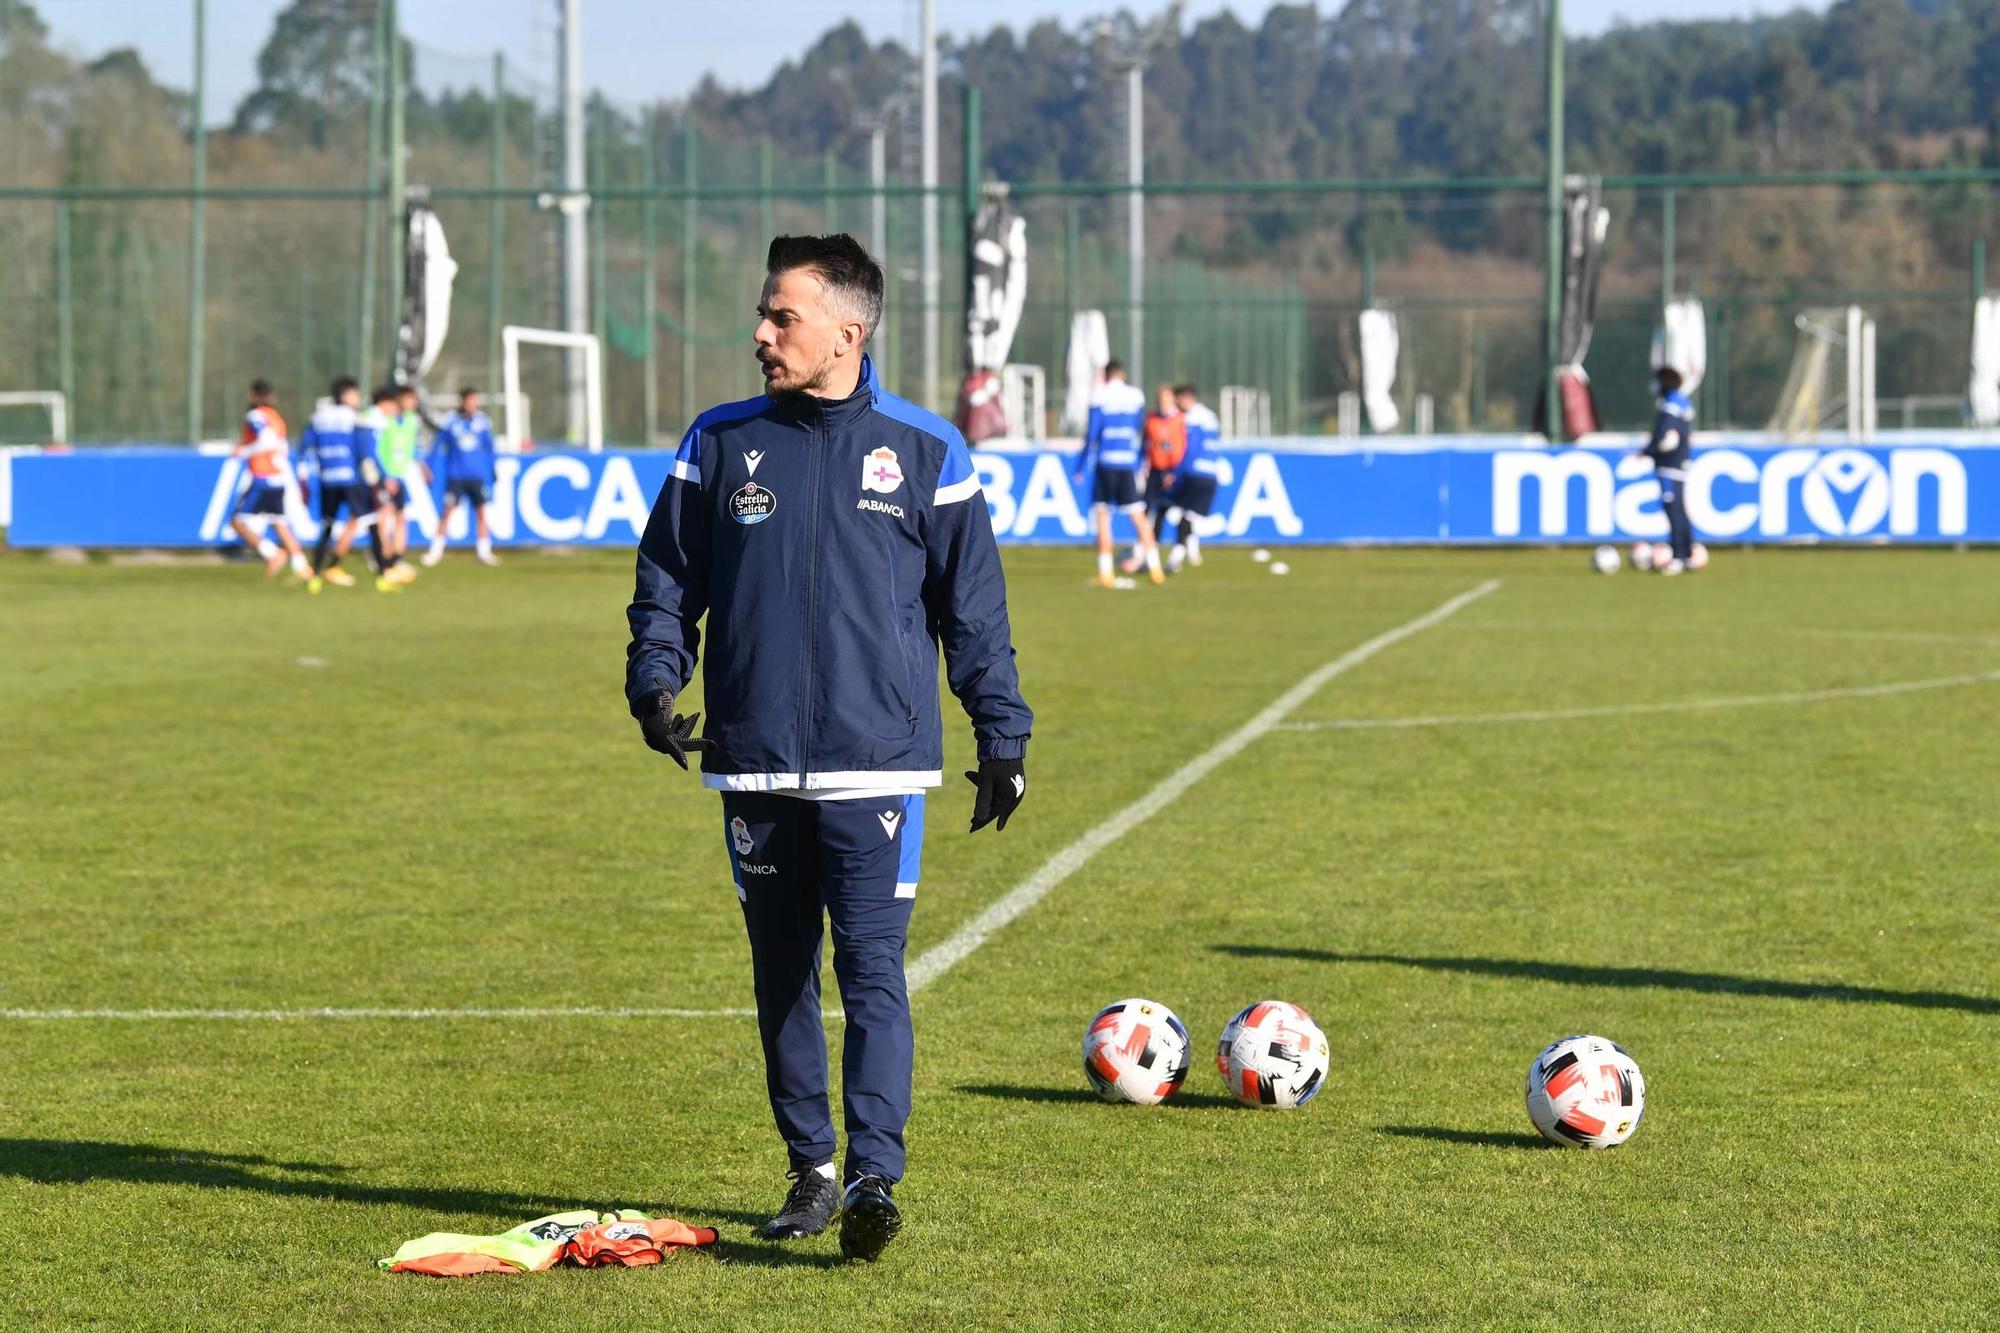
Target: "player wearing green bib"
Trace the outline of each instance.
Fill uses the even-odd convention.
[[[405,512],[410,493],[410,477],[415,467],[421,426],[414,389],[408,386],[386,386],[375,394],[375,411],[381,418],[375,449],[383,478],[378,491],[378,517],[388,566],[384,573],[400,582],[411,582],[417,576],[414,568],[402,560],[408,546],[408,524]]]

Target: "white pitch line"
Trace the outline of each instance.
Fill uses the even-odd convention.
[[[1645,714],[1704,711],[1746,707],[1807,704],[1898,695],[1936,689],[1961,688],[2000,681],[2000,671],[1987,673],[1915,680],[1836,689],[1647,703],[1457,715],[1312,720],[1282,724],[1277,730],[1288,732],[1310,732],[1416,728],[1590,719]]]
[[[1167,777],[1140,798],[1082,834],[1043,864],[1035,873],[910,964],[906,972],[909,992],[922,990],[984,944],[995,933],[1026,912],[1108,846],[1165,808],[1209,773],[1273,729],[1325,685],[1392,646],[1442,622],[1500,586],[1499,580],[1490,580],[1453,597],[1427,613],[1375,637],[1314,670],[1235,731]]]
[[[33,1021],[94,1020],[152,1021],[163,1020],[231,1020],[254,1021],[336,1020],[558,1019],[581,1018],[626,1019],[755,1017],[753,1008],[715,1008],[575,1007],[366,1008],[322,1007],[279,1009],[120,1009],[104,1008],[0,1009],[0,1020]],[[843,1016],[837,1011],[827,1011],[830,1019]]]
[[[1038,902],[1104,848],[1160,811],[1221,764],[1276,727],[1323,686],[1388,648],[1439,623],[1501,586],[1491,579],[1452,598],[1418,618],[1383,633],[1314,670],[1235,731],[1164,779],[1145,795],[1077,838],[1028,878],[942,942],[918,957],[906,970],[908,990],[913,994],[937,979]],[[754,1008],[573,1008],[410,1008],[182,1009],[0,1009],[0,1020],[26,1021],[97,1020],[388,1020],[755,1017]],[[842,1011],[826,1010],[826,1019],[843,1020]]]

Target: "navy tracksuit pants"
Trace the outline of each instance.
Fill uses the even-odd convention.
[[[904,1129],[910,1112],[914,1040],[903,961],[919,872],[925,803],[922,795],[815,801],[770,793],[724,793],[725,833],[750,943],[769,1099],[793,1167],[802,1169],[833,1161],[837,1142],[830,1112],[828,1055],[820,1003],[820,960],[824,918],[832,924],[835,972],[845,1013],[843,1063],[844,1110],[848,1144],[845,1179],[869,1173],[897,1182],[905,1169]]]
[[[1685,562],[1690,559],[1692,546],[1692,531],[1686,508],[1684,489],[1685,479],[1683,473],[1676,469],[1660,470],[1661,505],[1669,524],[1670,542],[1673,558]]]

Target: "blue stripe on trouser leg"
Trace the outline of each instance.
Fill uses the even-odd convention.
[[[725,832],[749,938],[768,1093],[774,1119],[794,1167],[808,1167],[832,1160],[837,1148],[828,1097],[828,1056],[820,1007],[821,865],[817,840],[819,804],[770,794],[726,793],[723,798]]]
[[[904,1130],[910,1111],[914,1041],[904,967],[907,929],[915,897],[898,893],[899,883],[914,884],[922,833],[923,797],[891,797],[821,802],[818,845],[821,871],[820,892],[833,929],[835,970],[846,1015],[843,1060],[844,1113],[847,1135],[846,1178],[873,1173],[892,1182],[901,1179],[905,1164]]]

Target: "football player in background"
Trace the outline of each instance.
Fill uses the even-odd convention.
[[[247,485],[238,498],[231,517],[231,526],[245,544],[264,558],[267,578],[275,575],[289,561],[294,574],[302,578],[311,575],[301,547],[284,518],[285,497],[296,481],[292,471],[285,423],[272,404],[272,387],[260,378],[250,385],[242,438],[235,453],[246,459]],[[266,530],[274,528],[281,544],[273,543]]]
[[[1680,373],[1669,366],[1656,371],[1660,399],[1651,436],[1641,455],[1652,459],[1659,482],[1661,507],[1669,522],[1671,559],[1655,566],[1658,572],[1672,577],[1687,570],[1692,549],[1692,531],[1686,508],[1684,489],[1694,415],[1692,403],[1682,389],[1683,379]]]
[[[1177,531],[1168,559],[1169,570],[1177,573],[1184,563],[1199,567],[1201,558],[1195,520],[1209,515],[1220,481],[1222,460],[1213,450],[1219,435],[1219,421],[1215,413],[1200,401],[1194,384],[1177,385],[1175,395],[1182,413],[1186,444],[1169,495],[1170,506],[1166,518],[1177,521]]]
[[[1098,560],[1096,582],[1100,587],[1116,587],[1113,566],[1113,512],[1128,513],[1138,533],[1140,554],[1154,583],[1164,582],[1154,530],[1147,518],[1137,476],[1142,461],[1140,447],[1145,404],[1143,393],[1127,382],[1124,364],[1114,359],[1106,365],[1106,379],[1092,395],[1083,449],[1078,457],[1073,477],[1076,483],[1091,482],[1091,507],[1096,526]]]
[[[477,559],[489,566],[500,563],[492,551],[488,506],[495,479],[495,445],[490,420],[481,410],[478,391],[467,388],[461,390],[459,408],[444,420],[434,440],[427,466],[432,475],[443,480],[445,497],[437,528],[422,563],[427,567],[436,565],[443,558],[450,519],[461,500],[474,511]]]
[[[313,413],[300,445],[300,464],[318,477],[321,530],[306,591],[317,596],[324,583],[352,587],[355,581],[340,566],[359,527],[366,521],[377,570],[386,568],[380,532],[373,520],[376,506],[371,482],[364,481],[364,465],[369,474],[378,476],[373,449],[373,432],[360,421],[358,381],[346,375],[333,381],[330,403]],[[393,591],[399,584],[378,573],[376,581],[377,591]],[[329,548],[335,546],[335,521],[343,519],[337,545],[329,562]]]
[[[377,522],[382,532],[382,545],[388,565],[380,572],[401,584],[415,579],[417,571],[403,559],[408,543],[407,503],[422,423],[414,388],[406,386],[386,386],[375,391],[370,424],[375,433],[375,456],[382,476],[377,491]]]
[[[1157,392],[1155,409],[1147,414],[1144,425],[1146,475],[1144,482],[1144,497],[1147,519],[1157,538],[1164,530],[1162,521],[1170,505],[1169,495],[1187,443],[1186,427],[1173,387],[1161,384]],[[1122,569],[1128,574],[1136,574],[1144,564],[1144,549],[1136,545]]]

